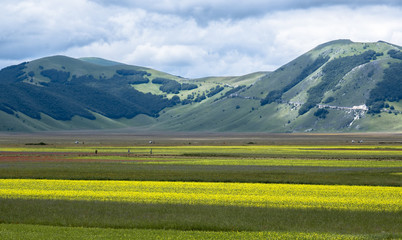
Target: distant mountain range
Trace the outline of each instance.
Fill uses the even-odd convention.
[[[64,56],[52,56],[4,68],[0,72],[0,131],[30,131],[125,128],[129,131],[193,131],[278,132],[402,132],[402,80],[402,47],[381,41],[373,43],[356,43],[349,40],[337,40],[320,45],[273,72],[258,72],[236,77],[208,77],[197,79],[187,79],[152,69],[124,64],[97,58],[86,58],[76,59]]]

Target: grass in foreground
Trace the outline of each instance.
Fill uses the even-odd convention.
[[[273,239],[323,239],[329,240],[350,239],[376,239],[395,238],[398,236],[391,234],[380,234],[376,235],[358,234],[353,235],[349,234],[320,233],[294,232],[239,232],[235,231],[225,232],[199,231],[160,230],[144,229],[117,229],[70,227],[47,226],[19,224],[0,224],[0,238],[4,240],[24,239],[45,240],[50,238],[54,240],[73,239],[83,239],[88,240],[95,239],[100,240],[105,239],[175,239],[179,240],[198,239]]]

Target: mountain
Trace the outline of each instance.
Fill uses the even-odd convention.
[[[4,68],[0,72],[0,131],[26,131],[127,128],[127,130],[182,131],[295,132],[358,132],[381,131],[402,131],[402,77],[402,47],[380,41],[373,43],[356,43],[349,40],[337,40],[320,45],[273,72],[259,72],[237,77],[209,77],[197,79],[187,79],[144,67],[133,66],[98,58],[86,58],[76,59],[63,56],[52,56]]]

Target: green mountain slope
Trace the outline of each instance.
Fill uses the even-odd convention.
[[[131,118],[139,114],[146,114],[152,116],[157,115],[160,110],[175,103],[170,100],[157,96],[140,92],[131,87],[131,84],[150,81],[145,77],[149,74],[139,68],[120,69],[125,66],[119,65],[112,67],[104,67],[100,68],[96,65],[60,56],[58,56],[21,64],[19,68],[2,70],[9,70],[20,77],[16,79],[4,79],[1,83],[2,90],[0,94],[1,103],[0,108],[9,113],[16,111],[35,119],[41,119],[40,112],[58,120],[70,120],[75,116],[80,116],[92,120],[96,118],[91,112],[95,112],[107,117],[115,119],[124,117]],[[110,73],[114,70],[115,74]],[[98,71],[103,69],[107,71]]]
[[[235,96],[191,107],[174,108],[159,117],[159,129],[167,128],[176,130],[231,131],[302,132],[308,131],[325,132],[376,131],[402,131],[402,120],[401,109],[396,107],[399,103],[402,81],[398,73],[401,69],[401,60],[388,52],[399,51],[398,47],[384,42],[370,43],[354,43],[348,40],[340,40],[321,45],[280,68],[244,89]]]
[[[166,131],[228,131],[303,132],[402,131],[402,107],[399,101],[402,97],[402,51],[400,47],[386,42],[364,43],[355,43],[349,40],[337,40],[320,45],[273,72],[259,72],[237,77],[209,77],[197,79],[186,79],[147,68],[127,65],[99,58],[89,58],[75,59],[63,56],[56,56],[39,59],[31,62],[5,68],[0,71],[0,131],[27,131],[89,129],[129,128]]]

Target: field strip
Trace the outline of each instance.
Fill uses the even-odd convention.
[[[53,154],[55,155],[0,155],[0,162],[86,162],[120,162],[126,164],[160,164],[183,165],[204,165],[227,166],[292,166],[315,167],[333,167],[356,168],[402,168],[402,160],[379,160],[373,159],[369,160],[363,159],[349,159],[345,160],[331,159],[309,159],[287,158],[221,158],[211,157],[207,158],[203,157],[186,157],[186,158],[178,156],[143,156],[127,155],[123,156],[119,155],[92,155],[78,156],[69,154],[61,155]]]
[[[62,180],[12,179],[0,179],[0,198],[40,199],[65,200],[110,201],[119,201],[139,203],[161,204],[166,203],[170,204],[211,205],[255,207],[297,208],[304,209],[308,208],[325,209],[374,211],[388,211],[393,212],[402,210],[402,187],[354,186],[328,185],[267,184],[249,183],[216,183],[194,182],[138,181],[118,181]]]
[[[14,152],[61,153],[67,152],[84,153],[93,153],[96,149],[100,153],[125,153],[129,150],[134,153],[149,153],[151,148],[154,152],[154,154],[210,154],[237,154],[241,153],[248,154],[300,154],[315,155],[319,154],[354,155],[379,155],[386,154],[392,156],[402,156],[402,146],[368,146],[364,145],[360,146],[317,146],[301,146],[294,145],[290,146],[282,145],[249,145],[245,146],[241,145],[237,146],[233,145],[227,146],[159,146],[155,145],[143,146],[123,146],[119,147],[113,146],[96,146],[86,145],[68,146],[64,147],[60,146],[52,146],[47,146],[3,147],[0,148],[0,152]]]
[[[191,239],[290,239],[324,239],[328,240],[335,239],[367,239],[370,235],[350,234],[323,233],[287,232],[266,231],[260,232],[255,231],[251,232],[245,231],[238,232],[238,231],[223,232],[219,231],[190,231],[170,230],[148,229],[121,229],[99,228],[68,227],[52,226],[30,225],[26,224],[0,224],[0,236],[2,240],[15,239],[180,239],[186,240]]]
[[[377,160],[322,160],[316,159],[312,160],[300,159],[212,159],[214,158],[206,159],[201,158],[183,159],[176,158],[172,159],[162,158],[132,158],[116,157],[110,158],[104,158],[104,159],[126,161],[127,164],[168,164],[191,165],[211,165],[224,166],[228,165],[245,166],[300,166],[330,167],[361,168],[385,168],[402,167],[402,161],[394,160],[379,161]],[[100,158],[82,157],[83,158],[78,157],[74,159],[89,159],[94,160]]]

